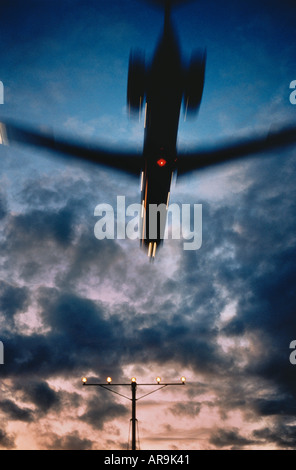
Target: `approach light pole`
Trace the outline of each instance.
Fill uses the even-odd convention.
[[[136,414],[136,402],[141,399],[166,387],[169,386],[185,385],[186,379],[183,375],[180,382],[174,383],[161,383],[161,378],[159,377],[156,378],[157,388],[143,395],[138,398],[136,396],[137,386],[152,386],[156,383],[149,383],[137,384],[136,378],[132,377],[130,383],[111,383],[112,381],[111,377],[107,377],[106,381],[108,385],[101,383],[89,383],[86,377],[82,377],[82,382],[84,386],[98,386],[116,394],[129,400],[132,402],[132,415],[131,419],[132,437],[132,450],[136,450],[136,421],[137,423]],[[113,387],[127,386],[131,386],[132,398],[128,397],[110,388],[108,388],[112,386]]]

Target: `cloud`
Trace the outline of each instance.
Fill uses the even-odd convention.
[[[1,446],[4,450],[7,449],[14,449],[15,447],[15,443],[14,438],[11,434],[10,436],[6,431],[0,429],[0,448]]]
[[[0,220],[4,219],[4,218],[7,214],[7,203],[5,198],[1,193],[0,195]]]
[[[46,413],[53,409],[58,410],[60,405],[60,401],[59,394],[52,389],[45,381],[32,382],[28,381],[30,382],[26,382],[26,386],[24,388],[24,392],[25,398],[35,405],[41,413]]]
[[[197,402],[189,402],[185,403],[178,403],[172,407],[171,406],[170,410],[174,415],[178,416],[182,416],[186,415],[194,417],[198,415],[201,409],[201,403]]]
[[[62,436],[50,436],[51,438],[48,449],[53,450],[92,450],[93,445],[94,443],[89,439],[80,436],[77,430],[72,432],[73,433],[68,433]]]
[[[117,403],[109,397],[107,391],[100,391],[96,396],[92,396],[88,401],[86,410],[79,418],[80,420],[89,424],[95,429],[102,430],[106,422],[111,421],[115,418],[118,419],[127,415],[127,410],[126,406]]]
[[[25,287],[20,287],[12,285],[4,281],[0,281],[0,310],[3,316],[3,327],[12,326],[14,325],[14,316],[18,313],[26,309],[30,302],[29,295],[29,290]]]
[[[104,318],[103,309],[91,300],[82,298],[73,294],[61,294],[55,289],[41,289],[39,295],[40,305],[43,310],[41,314],[45,325],[51,330],[46,334],[14,335],[7,334],[3,336],[6,360],[3,369],[4,374],[12,374],[29,375],[34,371],[39,373],[41,377],[46,377],[50,374],[69,373],[73,368],[90,367],[89,356],[100,358],[100,363],[104,357],[106,367],[115,360],[112,349],[116,340],[116,332]]]
[[[257,430],[254,431],[253,434],[256,439],[260,439],[268,444],[272,444],[278,448],[287,450],[291,449],[295,449],[295,426],[293,425],[276,423],[275,425]]]
[[[218,429],[214,432],[213,432],[209,442],[219,448],[226,447],[236,448],[240,449],[253,444],[257,442],[253,439],[249,439],[244,437],[239,433],[239,428],[227,429],[229,430],[222,429]]]
[[[31,409],[27,408],[22,408],[16,405],[12,400],[6,399],[0,401],[0,410],[5,413],[7,417],[11,420],[17,420],[25,422],[32,422],[33,420],[33,414]]]
[[[65,208],[61,210],[55,211],[34,210],[28,213],[16,215],[11,218],[9,229],[11,234],[12,231],[17,235],[19,244],[28,244],[35,240],[41,242],[52,239],[63,246],[68,245],[73,235],[72,228],[72,212]]]
[[[263,416],[280,415],[291,416],[289,417],[295,416],[296,412],[295,399],[293,396],[283,396],[281,397],[256,399],[254,402],[254,406],[257,410],[260,415]]]

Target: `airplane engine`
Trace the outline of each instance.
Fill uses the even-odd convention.
[[[142,109],[145,94],[146,76],[146,71],[145,64],[144,53],[137,51],[132,51],[130,55],[129,64],[128,76],[127,97],[127,103],[130,111],[138,112]]]
[[[201,101],[203,92],[204,84],[205,73],[206,57],[206,52],[201,52],[200,51],[193,53],[191,59],[185,78],[184,103],[186,113],[193,113],[198,111]]]

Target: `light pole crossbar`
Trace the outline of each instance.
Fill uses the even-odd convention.
[[[149,383],[137,384],[136,379],[132,377],[131,383],[124,383],[110,384],[112,378],[108,377],[108,387],[104,384],[98,383],[87,383],[87,379],[84,377],[82,380],[84,386],[98,386],[129,400],[132,401],[132,416],[131,420],[132,430],[132,450],[136,450],[136,421],[137,423],[136,414],[136,401],[137,401],[168,386],[185,385],[185,377],[181,377],[181,383],[164,383],[160,384],[160,379],[159,377],[156,379],[158,384],[157,388],[143,395],[136,399],[136,392],[137,386],[155,386],[155,383]],[[126,396],[116,391],[111,389],[110,387],[121,386],[127,386],[127,385],[131,386],[132,398]]]

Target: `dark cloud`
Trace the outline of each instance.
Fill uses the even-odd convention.
[[[283,423],[281,424],[277,423],[269,427],[258,430],[254,430],[253,434],[256,439],[260,439],[263,443],[270,444],[274,444],[275,448],[284,449],[288,450],[295,449],[296,445],[295,438],[296,433],[296,429],[294,425],[287,424]]]
[[[3,218],[4,219],[8,212],[7,209],[7,203],[5,197],[0,192],[0,222]]]
[[[11,218],[9,229],[9,233],[7,233],[8,240],[12,233],[16,234],[19,244],[24,243],[22,244],[35,243],[41,243],[52,239],[63,246],[67,245],[71,242],[73,235],[73,222],[72,211],[65,208],[56,211],[50,210],[34,210],[28,213],[16,215]]]
[[[25,183],[24,187],[20,193],[19,198],[23,204],[25,203],[32,207],[49,207],[55,204],[63,202],[63,193],[56,190],[52,188],[43,186],[40,180],[33,179],[26,182]]]
[[[16,447],[15,444],[14,437],[10,435],[5,431],[0,429],[0,448],[1,446],[4,450],[7,449],[13,449]]]
[[[187,415],[192,417],[194,419],[199,413],[201,409],[202,405],[201,403],[197,402],[188,402],[186,403],[178,403],[172,407],[171,406],[170,410],[174,415],[181,416]]]
[[[89,439],[80,436],[77,430],[62,436],[51,436],[51,441],[48,448],[51,450],[92,450],[94,443]]]
[[[20,190],[18,197],[22,207],[21,211],[11,212],[4,226],[5,238],[0,241],[3,254],[7,266],[25,282],[40,282],[40,278],[46,284],[49,275],[54,271],[56,277],[55,281],[59,287],[75,289],[76,283],[95,279],[99,282],[110,277],[110,269],[115,272],[121,270],[112,268],[115,260],[118,268],[126,256],[119,243],[115,240],[97,240],[94,235],[94,228],[96,221],[94,214],[94,209],[98,202],[96,195],[97,185],[103,181],[101,175],[91,174],[87,183],[78,173],[67,178],[63,175],[50,182],[42,175],[39,179],[33,178],[24,183],[24,188]]]
[[[33,403],[38,408],[41,413],[46,413],[50,410],[54,409],[56,410],[59,408],[60,402],[59,394],[54,391],[47,383],[43,381],[44,382],[34,382],[28,383],[23,387],[24,389],[26,399]]]
[[[247,446],[254,444],[256,444],[256,440],[243,437],[240,433],[238,428],[234,428],[230,429],[218,429],[214,432],[213,432],[209,442],[219,448],[225,447],[230,448],[242,449]]]
[[[104,426],[105,422],[113,420],[115,418],[119,418],[128,414],[128,411],[126,406],[117,403],[108,396],[110,394],[105,390],[100,390],[97,394],[89,399],[87,403],[87,408],[85,412],[80,416],[80,420],[86,422],[96,429],[102,430]],[[85,393],[89,393],[88,387],[85,387]]]
[[[42,264],[35,261],[30,261],[26,262],[26,260],[22,266],[21,265],[20,275],[21,279],[22,279],[26,282],[31,280],[42,271]]]
[[[14,374],[29,375],[35,372],[46,378],[51,374],[55,375],[62,373],[68,374],[72,370],[76,368],[90,369],[93,358],[99,359],[103,371],[112,365],[116,371],[120,365],[116,356],[115,346],[121,335],[120,324],[111,327],[110,323],[106,320],[103,306],[91,300],[80,297],[74,294],[59,293],[58,289],[41,289],[39,293],[39,299],[42,310],[42,317],[46,326],[50,328],[49,332],[45,334],[32,333],[31,335],[12,335],[8,334],[2,337],[5,345],[5,363],[3,367],[3,374]],[[30,393],[34,393],[34,387]],[[45,385],[39,385],[37,388]]]
[[[126,255],[116,240],[106,240],[98,241],[94,236],[93,231],[93,227],[88,228],[90,229],[84,231],[77,240],[76,245],[73,251],[72,262],[70,268],[57,276],[57,283],[67,289],[75,287],[76,283],[83,279],[87,280],[88,278],[93,284],[95,277],[95,282],[97,285],[101,282],[110,277],[110,269],[113,275],[114,264],[117,264],[118,259],[126,259]]]
[[[2,340],[5,346],[5,362],[2,368],[2,376],[12,376],[17,375],[24,376],[36,373],[41,373],[42,376],[47,376],[49,370],[54,374],[55,366],[59,372],[60,368],[58,365],[58,360],[53,352],[52,347],[54,343],[51,343],[50,339],[42,335],[36,334],[27,335],[15,334],[13,335],[2,335]],[[56,358],[56,362],[53,362],[53,358]]]
[[[296,415],[296,409],[295,398],[292,396],[286,396],[282,397],[270,398],[271,399],[266,398],[258,399],[254,401],[254,407],[261,416],[270,416],[275,415],[288,416],[292,417]]]
[[[18,313],[25,311],[29,304],[29,290],[25,287],[19,287],[8,283],[4,281],[0,281],[0,311],[4,319],[4,327],[14,325],[14,316]]]
[[[22,408],[15,404],[12,400],[7,399],[5,400],[1,400],[0,403],[0,407],[1,411],[5,413],[7,417],[11,420],[17,420],[25,422],[32,422],[33,420],[33,413],[31,409],[27,408]]]
[[[173,315],[168,322],[160,318],[156,324],[152,327],[143,327],[137,334],[135,328],[132,336],[134,340],[130,347],[136,357],[143,361],[150,360],[162,363],[176,361],[180,364],[186,367],[188,363],[197,370],[207,374],[218,372],[219,367],[229,365],[228,360],[219,355],[219,349],[215,341],[217,337],[217,332],[215,327],[207,329],[198,318],[194,320],[182,316],[181,312]]]

